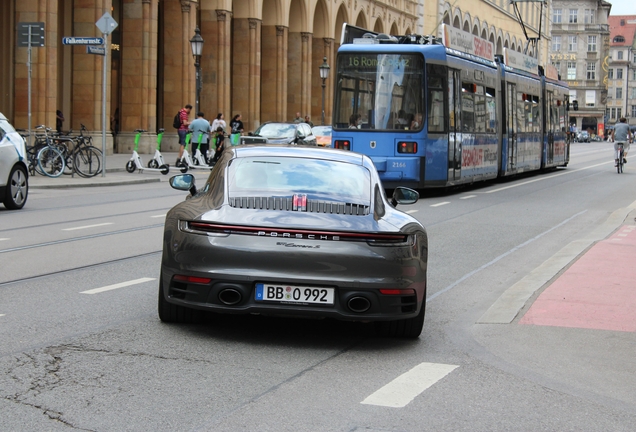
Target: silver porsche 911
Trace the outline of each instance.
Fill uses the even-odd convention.
[[[360,154],[330,149],[269,145],[265,146],[239,146],[228,149],[217,163],[204,186],[197,191],[193,176],[186,174],[173,177],[170,182],[173,188],[190,191],[192,196],[169,211],[165,223],[158,303],[159,318],[165,322],[192,322],[202,310],[223,313],[262,314],[335,318],[345,320],[375,322],[380,335],[416,338],[421,334],[425,311],[428,240],[425,228],[414,218],[396,209],[396,204],[413,204],[419,197],[416,191],[397,187],[391,200],[387,199],[372,160]]]

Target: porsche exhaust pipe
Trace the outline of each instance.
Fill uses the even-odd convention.
[[[235,305],[239,303],[242,299],[242,294],[238,291],[234,289],[227,288],[220,291],[218,297],[221,302],[226,305]]]
[[[347,305],[349,309],[353,312],[358,313],[362,313],[367,311],[371,307],[371,303],[367,298],[359,296],[355,296],[348,300]]]

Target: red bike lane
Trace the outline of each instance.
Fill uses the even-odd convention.
[[[607,330],[631,332],[636,332],[636,225],[623,225],[608,238],[596,243],[540,294],[518,324]]]

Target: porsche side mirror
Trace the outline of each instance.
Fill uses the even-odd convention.
[[[180,174],[182,175],[177,175],[170,178],[169,183],[171,187],[177,190],[185,191],[189,191],[191,195],[195,195],[197,191],[196,189],[194,176],[191,174]]]
[[[403,205],[407,205],[416,203],[419,199],[419,193],[412,189],[400,186],[396,187],[393,193],[391,202],[394,207],[399,204]]]

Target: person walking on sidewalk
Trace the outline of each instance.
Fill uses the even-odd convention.
[[[232,119],[230,123],[231,131],[231,141],[230,139],[232,145],[238,145],[240,141],[240,136],[244,129],[243,122],[241,121],[242,117],[241,114],[236,114]]]
[[[179,144],[180,145],[178,158],[176,164],[177,167],[180,166],[181,160],[184,150],[186,143],[186,135],[190,124],[189,119],[189,115],[193,106],[187,103],[184,108],[179,111],[180,127],[178,128]]]
[[[614,127],[612,131],[612,139],[614,143],[615,157],[615,166],[617,166],[619,161],[618,158],[618,145],[622,143],[624,150],[624,154],[623,163],[627,163],[626,158],[633,137],[628,124],[625,117],[621,117],[619,121]]]
[[[188,129],[192,131],[191,142],[199,144],[199,149],[204,158],[207,164],[208,160],[208,156],[209,144],[208,138],[210,134],[211,129],[209,121],[204,118],[204,112],[197,112],[197,118],[189,124]],[[200,141],[199,143],[199,138],[201,135]]]
[[[219,128],[217,127],[222,127],[224,132],[225,132],[227,127],[226,122],[225,122],[223,113],[218,113],[215,119],[213,120],[212,125],[212,131],[214,132]]]
[[[216,147],[214,155],[211,159],[209,163],[210,166],[214,166],[214,165],[218,160],[223,152],[225,148],[224,139],[224,131],[222,127],[218,127],[216,131],[213,131],[216,137]]]
[[[227,127],[226,122],[225,122],[223,113],[218,113],[216,117],[213,121],[211,126],[212,136],[210,142],[210,143],[213,146],[212,149],[213,151],[216,144],[216,132],[218,128],[218,127],[222,127],[223,131],[226,132]]]

